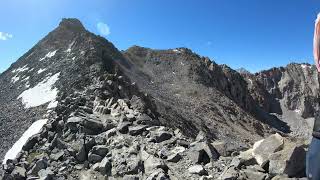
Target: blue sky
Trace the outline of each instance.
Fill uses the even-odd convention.
[[[211,58],[220,64],[226,64],[234,68],[243,67],[254,72],[276,66],[282,66],[292,62],[307,62],[312,63],[312,44],[314,21],[318,12],[320,12],[320,0],[314,0],[204,0],[198,1],[192,0],[69,0],[3,0],[1,4],[0,41],[0,72],[7,68],[49,32],[55,28],[63,17],[74,17],[80,19],[88,30],[104,36],[116,45],[120,50],[124,50],[133,45],[138,45],[158,49],[165,49],[179,47],[187,47],[200,54]]]

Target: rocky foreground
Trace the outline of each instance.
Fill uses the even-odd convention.
[[[135,95],[128,99],[117,98],[113,93],[122,93],[121,87],[135,86],[125,81],[123,77],[113,74],[108,74],[84,91],[71,94],[65,97],[61,96],[57,107],[43,118],[48,118],[48,123],[42,128],[41,133],[30,138],[23,148],[23,150],[15,160],[8,160],[3,167],[5,171],[3,179],[79,179],[124,179],[128,180],[143,179],[153,180],[176,179],[219,179],[223,180],[242,179],[262,180],[269,179],[296,179],[286,177],[304,177],[305,144],[294,142],[277,134],[272,135],[267,138],[255,143],[251,149],[235,149],[222,141],[212,141],[201,131],[194,140],[185,136],[179,130],[159,125],[159,121],[154,116],[144,99]]]

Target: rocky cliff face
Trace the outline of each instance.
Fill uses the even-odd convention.
[[[261,72],[256,75],[258,80],[271,95],[276,98],[280,99],[284,99],[285,107],[290,110],[297,111],[303,118],[313,117],[318,104],[317,99],[319,91],[319,87],[318,74],[315,66],[312,66],[308,64],[290,64],[284,68],[277,68]]]
[[[25,179],[30,178],[57,179],[194,179],[207,179],[267,179],[279,174],[285,174],[300,178],[304,173],[292,173],[293,166],[281,163],[295,156],[292,150],[299,149],[299,156],[304,157],[304,146],[293,147],[290,139],[285,140],[279,134],[265,139],[262,148],[261,143],[246,152],[248,156],[237,155],[240,151],[248,149],[254,142],[274,132],[278,132],[285,136],[291,130],[284,118],[288,109],[303,117],[311,117],[316,108],[316,97],[318,84],[316,71],[311,66],[294,64],[284,68],[278,68],[253,74],[243,71],[239,73],[224,65],[219,65],[207,58],[200,56],[185,48],[162,50],[155,50],[135,46],[123,52],[118,51],[110,42],[87,31],[77,19],[63,19],[59,26],[33,47],[6,71],[0,75],[0,144],[0,157],[5,156],[3,168],[3,179]],[[276,147],[267,152],[262,149],[267,146]],[[290,171],[278,172],[276,167],[281,167]],[[288,141],[289,147],[284,148],[283,141]],[[265,156],[274,153],[274,159]]]
[[[255,102],[267,112],[273,114],[289,125],[295,136],[299,136],[307,138],[311,132],[314,115],[318,108],[318,99],[319,87],[318,74],[315,66],[307,64],[299,64],[293,63],[286,66],[287,67],[274,68],[254,74],[246,73],[240,73],[246,80],[248,84],[248,88]]]

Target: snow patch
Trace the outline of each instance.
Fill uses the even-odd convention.
[[[57,50],[49,52],[45,55],[46,56],[42,58],[38,61],[42,61],[47,58],[51,58],[52,57],[56,54]]]
[[[26,108],[36,107],[49,102],[55,101],[56,97],[58,93],[58,89],[56,88],[52,88],[53,85],[58,81],[60,73],[57,73],[52,76],[47,78],[38,84],[34,87],[26,90],[22,93],[19,95],[17,99],[22,99],[22,103],[24,104]]]
[[[8,159],[15,159],[20,151],[22,150],[22,146],[23,147],[30,137],[40,132],[41,128],[47,123],[47,119],[40,119],[42,120],[35,121],[23,134],[18,141],[16,141],[14,145],[11,148],[6,154],[3,161],[3,164],[5,164]]]
[[[48,104],[47,109],[52,109],[56,107],[57,107],[58,101],[52,101]]]
[[[300,109],[296,109],[293,111],[299,114],[301,113],[301,110]]]
[[[303,69],[310,68],[312,67],[306,64],[301,64],[301,66]]]
[[[182,52],[178,49],[173,49],[172,51],[176,53],[180,53]]]
[[[15,83],[20,80],[20,77],[16,75],[13,77],[12,76],[11,82],[14,83]]]
[[[27,81],[31,78],[28,76],[25,78],[21,80],[23,81]]]
[[[72,46],[74,45],[75,41],[74,41],[68,45],[68,50],[67,48],[66,52],[69,53],[72,51]]]
[[[45,67],[45,69],[41,69],[41,68],[36,72],[39,74],[47,70]]]
[[[28,70],[30,69],[26,66],[28,65],[26,65],[20,68],[18,68],[12,71],[12,73],[21,72],[23,72]]]
[[[25,87],[27,88],[31,87],[30,86],[29,82],[26,82]]]

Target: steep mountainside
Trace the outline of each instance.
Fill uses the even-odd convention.
[[[123,60],[121,53],[110,43],[102,37],[99,37],[85,30],[80,21],[73,19],[64,19],[56,29],[50,33],[35,46],[25,54],[5,72],[1,74],[0,79],[0,110],[0,141],[1,145],[0,152],[1,157],[33,122],[44,117],[41,117],[46,114],[48,110],[54,108],[57,104],[56,99],[58,100],[72,92],[83,90],[106,73],[116,71],[115,65]],[[125,93],[131,93],[127,89]]]
[[[317,107],[316,99],[319,89],[318,76],[314,68],[308,65],[292,64],[285,68],[276,68],[255,74],[244,71],[237,72],[225,65],[219,65],[209,59],[198,55],[186,48],[163,50],[156,50],[135,46],[121,52],[105,39],[87,31],[78,19],[63,19],[57,28],[51,32],[20,58],[6,71],[0,75],[0,158],[4,157],[2,179],[148,179],[263,179],[270,179],[274,176],[286,174],[291,177],[304,177],[304,166],[305,148],[304,143],[295,139],[285,138],[292,131],[299,137],[307,138],[305,118],[312,117]],[[279,133],[258,142],[252,149],[248,149],[254,142],[275,132]],[[292,159],[294,163],[285,163]],[[292,118],[292,111],[296,119]]]
[[[211,61],[207,58],[201,57],[195,54],[188,49],[182,48],[167,50],[153,50],[136,46],[124,52],[125,57],[130,60],[131,68],[127,69],[126,73],[131,80],[137,83],[138,87],[143,91],[151,95],[155,100],[162,122],[171,126],[180,128],[184,131],[191,131],[187,133],[194,136],[198,130],[202,130],[206,132],[214,138],[223,139],[228,139],[233,142],[251,141],[269,131],[266,125],[268,121],[257,114],[257,107],[247,88],[247,84],[240,74],[225,65],[220,66]],[[261,119],[256,119],[255,115]]]

